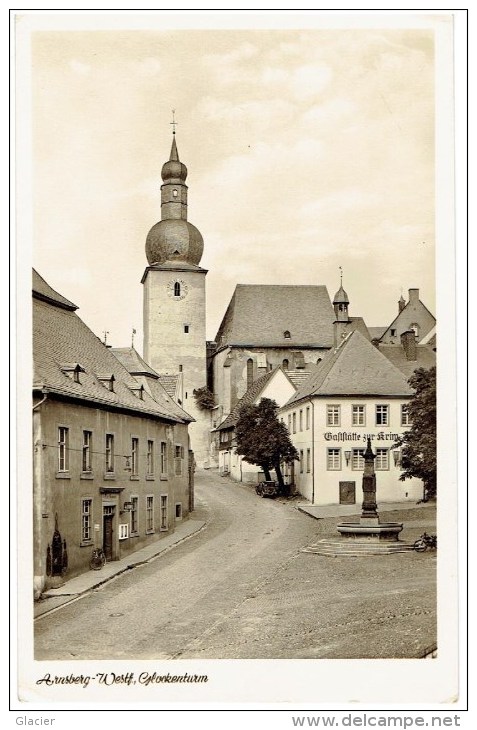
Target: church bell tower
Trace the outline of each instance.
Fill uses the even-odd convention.
[[[146,361],[160,374],[178,375],[181,385],[181,405],[196,421],[189,426],[191,442],[198,463],[208,458],[210,425],[208,411],[202,411],[197,407],[193,391],[206,385],[205,279],[207,271],[199,266],[204,246],[203,239],[198,229],[187,220],[187,168],[179,159],[174,129],[169,160],[162,166],[161,207],[161,220],[152,227],[146,239],[146,253],[148,265],[141,280],[144,286],[143,309],[144,341],[143,354]]]

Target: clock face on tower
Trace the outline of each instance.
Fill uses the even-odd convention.
[[[180,300],[184,299],[187,295],[188,291],[188,287],[186,283],[182,280],[178,279],[170,280],[167,286],[167,292],[168,296],[176,300]]]

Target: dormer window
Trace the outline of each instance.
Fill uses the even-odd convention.
[[[80,378],[80,373],[86,370],[78,363],[65,363],[59,366],[65,375],[69,377],[76,383],[81,383]]]
[[[134,387],[130,387],[130,389],[139,399],[144,400],[144,386],[141,384],[140,386]]]
[[[112,392],[114,392],[114,387],[115,377],[112,373],[110,374],[101,374],[96,376],[100,383],[107,389]]]
[[[283,334],[284,339],[290,339],[291,337],[291,333],[289,332],[291,331],[285,330]]]

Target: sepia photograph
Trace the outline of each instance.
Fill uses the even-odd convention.
[[[454,16],[451,11],[262,13],[16,12],[16,279],[18,310],[18,478],[18,700],[28,708],[44,703],[165,702],[456,703],[463,697],[458,670],[458,498],[456,442],[455,223],[453,81]]]

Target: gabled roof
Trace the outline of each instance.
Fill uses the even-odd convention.
[[[312,396],[356,396],[360,395],[385,396],[410,396],[413,392],[408,384],[405,376],[358,331],[354,331],[336,348],[326,353],[322,361],[293,397],[288,402],[286,406]]]
[[[113,353],[120,361],[130,374],[135,375],[143,375],[158,379],[159,375],[147,364],[135,349],[134,347],[128,347],[124,348],[110,348]]]
[[[75,312],[76,306],[53,290],[39,277],[33,285],[41,288],[40,296],[33,295],[33,328],[34,390],[55,394],[60,397],[91,403],[107,408],[131,411],[135,415],[151,416],[174,422],[186,422],[191,419],[184,414],[179,417],[176,405],[162,400],[155,400],[148,392],[144,392],[143,401],[132,392],[139,387],[138,380],[132,376],[116,357],[86,325]],[[62,369],[65,363],[81,363],[78,381]],[[114,377],[114,390],[110,390],[101,379],[105,373]]]
[[[416,345],[416,360],[408,360],[404,349],[401,345],[383,344],[379,344],[379,351],[397,368],[404,374],[407,379],[411,376],[416,369],[420,368],[429,369],[436,365],[436,355],[431,346],[425,345]]]
[[[32,284],[33,297],[47,302],[54,305],[73,311],[79,308],[74,304],[57,292],[33,269]]]
[[[237,403],[231,412],[221,424],[214,430],[217,431],[223,430],[234,427],[238,420],[240,409],[245,405],[253,404],[265,387],[266,385],[276,373],[278,368],[268,372],[253,382],[244,395]]]
[[[219,329],[216,339],[218,348],[228,345],[277,346],[301,348],[307,345],[327,348],[333,345],[333,331],[334,311],[327,290],[324,286],[273,285],[237,285]],[[290,334],[290,339],[283,336],[287,330]]]
[[[174,398],[176,394],[178,381],[180,377],[179,373],[175,374],[167,374],[159,373],[159,380],[161,384],[168,394],[170,396]]]
[[[385,328],[385,329],[380,339],[389,331],[396,325],[403,314],[407,309],[415,304],[409,300],[403,308],[404,309],[400,310],[389,326]],[[430,315],[436,324],[436,320],[434,316],[427,307],[423,303],[419,298],[416,302]]]
[[[388,327],[386,326],[381,326],[379,327],[368,327],[369,334],[371,339],[380,339],[384,334],[387,331]]]
[[[283,370],[293,384],[297,390],[310,375],[310,370],[301,369],[299,370]]]

